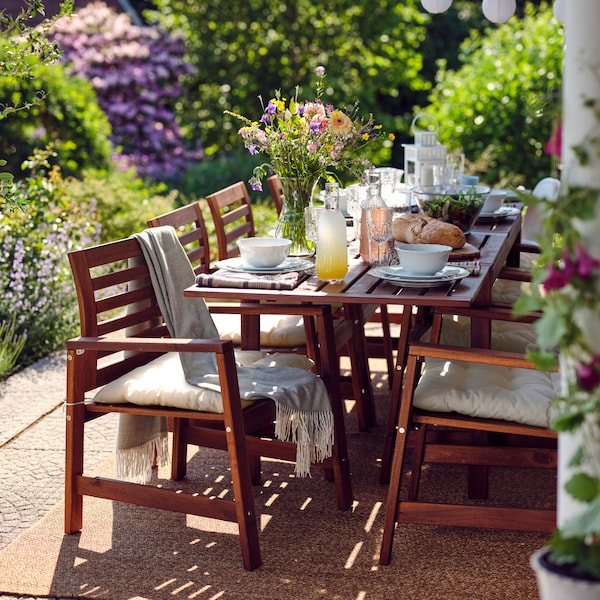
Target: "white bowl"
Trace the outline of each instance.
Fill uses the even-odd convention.
[[[433,275],[442,269],[446,266],[452,247],[438,244],[403,244],[397,246],[397,253],[402,267],[412,274],[428,276]]]
[[[287,258],[291,244],[291,240],[284,238],[262,237],[256,237],[242,238],[236,241],[243,262],[250,267],[267,269],[276,267],[280,264]]]
[[[507,195],[507,192],[502,190],[491,190],[485,201],[481,211],[481,213],[492,213],[499,209],[503,204]]]

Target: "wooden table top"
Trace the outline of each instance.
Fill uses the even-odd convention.
[[[191,286],[184,291],[186,296],[201,296],[208,299],[220,299],[244,301],[265,301],[306,302],[324,304],[377,304],[450,307],[455,306],[462,307],[489,302],[491,294],[491,287],[509,256],[513,246],[520,238],[521,214],[493,223],[478,224],[467,237],[468,242],[480,250],[481,274],[471,275],[461,280],[436,287],[424,288],[404,287],[396,283],[370,275],[371,266],[365,263],[359,258],[350,261],[348,272],[342,283],[335,284],[322,281],[313,273],[307,273],[293,290],[273,290],[237,288]]]

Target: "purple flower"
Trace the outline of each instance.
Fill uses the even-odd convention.
[[[600,384],[600,355],[594,354],[590,363],[577,365],[577,379],[581,388],[586,391],[591,391]]]
[[[253,183],[251,184],[252,190],[257,191],[263,191],[262,185],[259,181],[258,183]]]
[[[548,271],[548,277],[543,281],[543,286],[546,291],[561,289],[570,283],[573,278],[585,279],[591,276],[594,269],[600,268],[600,261],[592,257],[585,251],[581,245],[577,245],[575,249],[575,260],[572,259],[567,249],[564,250],[562,258],[563,266],[561,269],[551,265]]]
[[[277,112],[277,108],[275,104],[270,100],[265,110],[265,114],[267,114],[267,113],[272,115],[276,113]]]
[[[251,155],[256,155],[260,152],[259,151],[258,147],[254,144],[248,146],[248,150]]]
[[[578,276],[582,278],[586,278],[590,276],[593,270],[600,267],[600,260],[595,259],[586,252],[580,244],[575,248],[576,254],[576,263],[573,265]]]
[[[319,66],[316,68],[316,72],[317,76],[322,77],[325,73],[325,69],[323,66]]]
[[[552,265],[549,269],[547,278],[544,280],[543,285],[544,290],[548,291],[561,289],[566,286],[569,282],[571,277],[565,270],[558,269],[553,266]]]

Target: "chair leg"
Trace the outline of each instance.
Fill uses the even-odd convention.
[[[468,498],[473,499],[488,499],[489,468],[485,465],[468,465]],[[488,444],[488,432],[473,431],[471,434],[471,444],[480,446]]]
[[[412,432],[414,437],[414,451],[412,459],[412,470],[409,484],[408,497],[409,500],[416,500],[418,496],[420,480],[424,454],[426,437],[427,435],[427,426],[423,423],[420,427]]]
[[[187,449],[186,432],[188,425],[188,419],[174,418],[173,422],[172,453],[171,466],[171,478],[176,481],[184,478],[187,470]]]
[[[395,438],[394,451],[387,499],[382,542],[379,561],[380,565],[388,565],[391,559],[393,540],[399,505],[401,480],[404,458],[407,445],[412,408],[412,390],[416,376],[418,365],[417,357],[411,356],[408,361],[405,385],[397,423],[397,433]]]

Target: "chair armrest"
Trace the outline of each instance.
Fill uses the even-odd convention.
[[[535,365],[522,354],[518,353],[477,348],[468,348],[444,345],[421,343],[409,345],[409,355],[418,356],[424,358],[428,357],[469,362],[474,363],[496,365],[531,369],[536,370],[540,369]],[[554,371],[559,370],[556,367]]]
[[[506,321],[524,323],[532,323],[539,319],[542,315],[538,312],[515,316],[513,306],[506,304],[495,303],[490,305],[482,307],[453,307],[451,313],[447,313],[441,309],[437,311],[443,314],[449,314],[473,318],[488,319],[498,321]]]
[[[67,350],[89,350],[111,352],[123,351],[156,353],[173,352],[212,352],[222,354],[229,352],[234,352],[234,344],[229,340],[215,340],[173,338],[152,338],[118,337],[109,337],[81,337],[72,339],[67,342]]]

